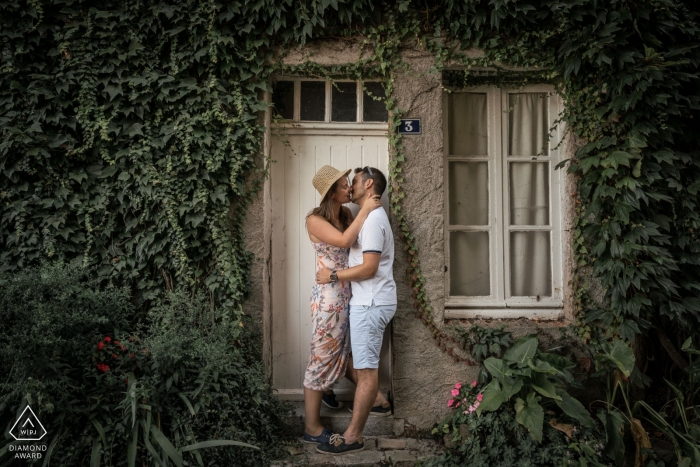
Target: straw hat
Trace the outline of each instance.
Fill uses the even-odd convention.
[[[314,175],[312,183],[323,199],[333,184],[343,177],[347,177],[351,170],[351,169],[344,171],[340,171],[329,165],[324,165]]]

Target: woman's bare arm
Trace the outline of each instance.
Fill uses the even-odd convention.
[[[343,232],[341,232],[326,220],[320,216],[313,215],[308,217],[306,222],[308,233],[319,240],[331,245],[343,248],[349,248],[356,240],[364,222],[371,211],[381,206],[378,195],[366,201],[356,217],[348,228]],[[347,209],[343,207],[340,209]]]

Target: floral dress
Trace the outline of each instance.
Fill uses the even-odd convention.
[[[349,323],[349,302],[351,295],[351,289],[350,282],[339,281],[334,283],[322,284],[314,284],[311,293],[311,308],[313,328],[313,333],[310,347],[311,353],[304,380],[304,386],[312,390],[323,391],[334,388],[345,374],[350,346]],[[337,247],[324,243],[312,243],[316,252],[316,270],[321,263],[333,270],[347,269],[348,265],[348,257],[349,249]]]

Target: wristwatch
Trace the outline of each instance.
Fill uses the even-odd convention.
[[[336,270],[333,270],[330,275],[330,279],[331,283],[339,281],[338,280],[337,274]]]

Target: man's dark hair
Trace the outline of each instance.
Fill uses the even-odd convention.
[[[387,185],[387,181],[385,176],[379,169],[372,167],[367,166],[363,168],[357,168],[354,170],[355,174],[361,174],[362,179],[363,183],[370,178],[373,180],[374,191],[376,195],[382,196],[385,190]]]

